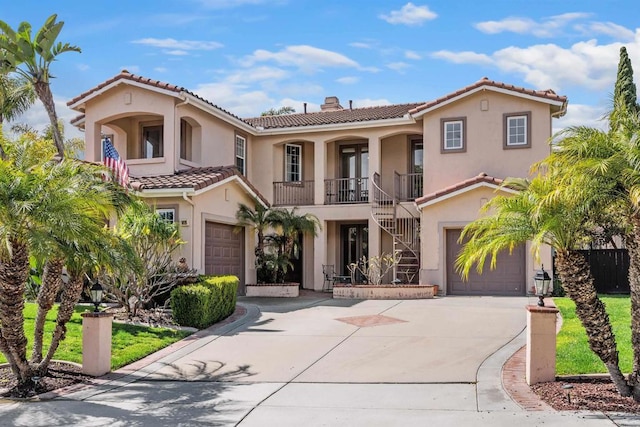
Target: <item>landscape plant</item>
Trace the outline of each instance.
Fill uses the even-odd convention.
[[[350,263],[347,267],[350,273],[351,283],[357,283],[357,278],[358,274],[362,275],[368,284],[377,285],[381,285],[383,278],[398,265],[401,259],[400,256],[402,250],[397,250],[393,253],[383,253],[377,256],[367,257],[363,256],[359,262],[355,263]]]

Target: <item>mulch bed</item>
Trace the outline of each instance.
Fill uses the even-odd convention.
[[[88,383],[93,377],[82,374],[80,367],[75,365],[62,362],[52,362],[49,368],[48,375],[39,380],[35,390],[24,391],[16,389],[17,382],[9,367],[0,367],[0,397],[27,398],[78,383]]]
[[[635,402],[632,397],[623,397],[618,394],[614,385],[609,378],[592,378],[563,379],[559,381],[535,384],[530,387],[542,400],[557,410],[581,410],[640,414],[640,403]],[[570,391],[570,403],[567,395],[567,390],[562,387],[566,385],[574,386]]]

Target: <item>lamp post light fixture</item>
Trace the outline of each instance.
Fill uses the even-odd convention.
[[[551,279],[547,272],[544,270],[544,266],[542,264],[540,272],[539,270],[534,277],[535,295],[539,297],[538,306],[544,307],[544,297],[549,293],[549,289],[551,281]]]
[[[90,292],[91,300],[95,307],[94,312],[99,312],[99,311],[98,307],[102,301],[103,293],[103,289],[102,287],[97,280],[96,280],[95,284],[90,288]]]

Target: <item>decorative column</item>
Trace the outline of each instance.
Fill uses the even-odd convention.
[[[111,355],[112,333],[112,326],[113,314],[104,312],[86,312],[82,314],[83,334],[82,340],[83,344],[82,351],[83,356],[82,363],[82,373],[93,376],[101,376],[111,371]]]
[[[555,381],[556,355],[556,324],[558,309],[554,307],[541,307],[534,305],[526,306],[527,312],[527,331],[526,354],[526,370],[525,375],[527,384],[532,385],[537,383]]]
[[[314,194],[314,205],[324,205],[325,189],[326,167],[326,155],[327,145],[323,140],[316,139],[314,142]]]

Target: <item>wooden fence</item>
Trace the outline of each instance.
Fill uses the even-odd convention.
[[[629,259],[628,251],[625,249],[598,249],[596,250],[584,250],[580,251],[588,262],[589,262],[592,274],[594,277],[596,289],[599,293],[618,294],[626,294],[630,293],[629,280],[628,282]]]

